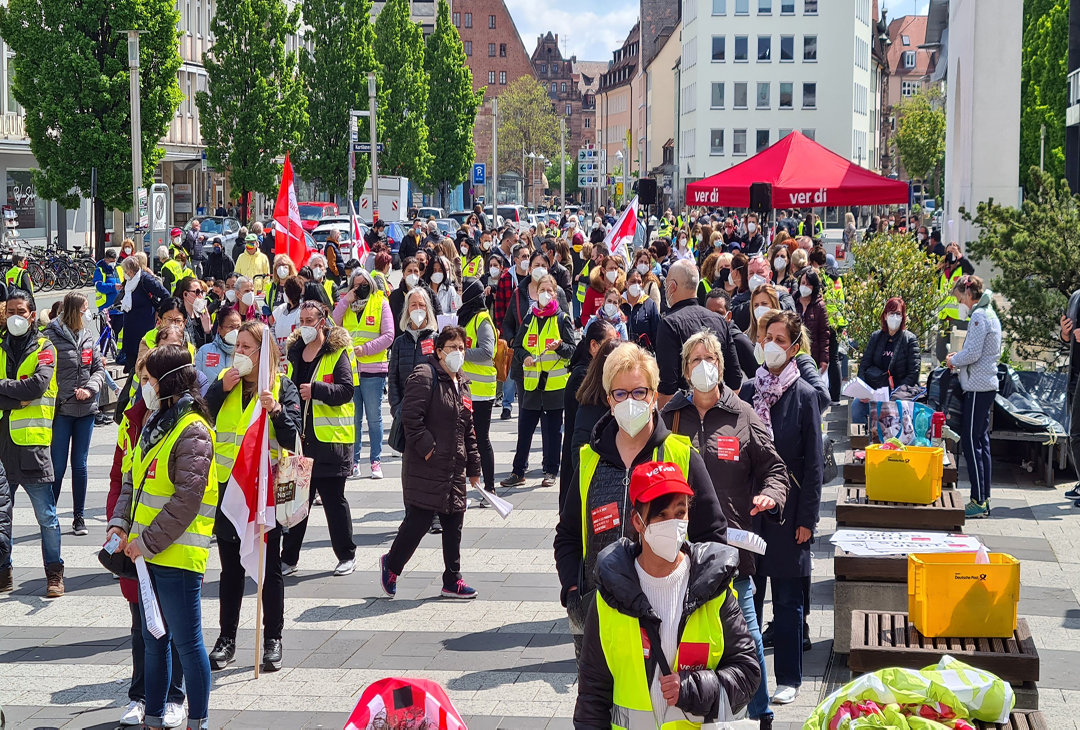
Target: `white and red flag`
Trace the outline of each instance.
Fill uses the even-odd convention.
[[[610,255],[620,254],[629,265],[629,250],[635,236],[638,218],[638,197],[635,196],[629,206],[625,209],[605,236],[604,244]]]
[[[429,727],[433,730],[467,730],[466,726],[442,687],[436,682],[420,678],[386,678],[374,682],[365,689],[345,726],[344,730],[369,730],[373,727],[397,727],[396,721],[402,723],[401,727],[421,726],[420,720],[426,720],[425,728]]]
[[[281,181],[273,215],[275,226],[275,254],[287,254],[297,269],[303,268],[309,256],[295,191],[293,170],[288,152],[286,152]]]
[[[349,202],[350,209],[351,231],[354,244],[354,256],[360,263],[362,267],[365,264],[366,258],[370,252],[368,245],[363,236],[360,225],[360,220],[355,211],[354,205],[352,199]]]
[[[271,465],[269,442],[269,418],[258,397],[251,399],[251,411],[232,472],[222,498],[221,511],[232,523],[240,539],[240,561],[247,574],[259,580],[260,526],[266,526],[268,532],[276,526],[275,495],[270,483]],[[259,361],[258,394],[270,389],[271,378],[275,376],[276,363],[271,361],[269,344],[272,336],[268,329],[264,329]]]

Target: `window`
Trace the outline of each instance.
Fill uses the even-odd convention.
[[[914,69],[916,66],[916,51],[906,51],[904,54],[904,67],[907,69]]]
[[[489,71],[488,76],[488,84],[494,85],[496,81],[496,71]]]
[[[749,0],[735,0],[735,15],[749,15]]]
[[[768,82],[759,82],[757,85],[756,108],[761,109],[769,109],[770,107],[771,84]]]
[[[758,36],[757,43],[757,60],[760,62],[767,62],[771,61],[771,36]]]
[[[499,84],[502,85],[506,85],[507,81],[506,72],[504,71],[500,71],[499,74]]]
[[[197,26],[196,31],[198,37],[202,38],[202,5],[201,0],[196,2],[196,22]]]
[[[817,15],[818,11],[818,0],[804,0],[804,15]]]
[[[489,43],[489,57],[495,57],[496,53],[496,44],[494,43]]]
[[[795,12],[795,0],[781,0],[781,15],[793,15]]]
[[[682,49],[682,56],[681,65],[684,70],[696,66],[697,58],[697,37],[695,36],[683,44]]]
[[[804,43],[803,60],[806,62],[816,62],[817,58],[817,35],[808,35],[804,37]]]
[[[748,59],[748,36],[735,36],[735,56],[734,60],[737,62],[746,62]]]
[[[456,12],[453,15],[453,25],[458,28],[462,27],[461,26],[461,22],[460,13]]]
[[[811,140],[815,140],[816,136],[816,129],[801,129],[802,134]]]
[[[760,129],[756,131],[756,152],[759,153],[769,147],[770,130],[760,130]]]
[[[556,93],[557,91],[557,86],[556,82],[552,82],[550,88],[551,93]]]
[[[465,41],[464,43],[466,55],[471,57],[472,53],[472,41]]]
[[[812,109],[816,108],[816,83],[803,83],[803,100],[802,105],[804,109]]]
[[[747,82],[734,82],[734,94],[733,107],[736,109],[747,109]]]
[[[778,141],[783,139],[787,136],[791,134],[792,130],[790,129],[780,129],[778,133]]]
[[[572,114],[572,105],[570,104],[566,104],[565,111],[566,116],[571,116]]]
[[[905,46],[909,46],[910,44],[910,37],[907,35],[902,35],[902,45]]]
[[[186,90],[187,112],[188,117],[191,117],[193,113],[194,100],[191,88],[191,74],[188,74],[186,81]]]
[[[552,69],[552,74],[556,76],[559,72],[559,66],[557,63],[553,63],[551,67]]]
[[[499,57],[507,57],[507,44],[503,43],[499,45]]]
[[[541,64],[541,73],[546,74],[547,72],[547,65],[545,64]]]
[[[727,0],[712,0],[712,15],[726,15]]]
[[[585,117],[584,120],[584,128],[590,128],[591,126],[591,121],[589,117]]]
[[[725,86],[724,82],[713,82],[711,85],[711,108],[716,109],[723,109],[725,104]]]
[[[725,59],[726,36],[712,36],[712,61],[717,62],[723,62]]]
[[[489,29],[496,29],[496,15],[489,15]],[[816,0],[815,3],[816,6]]]
[[[781,82],[780,86],[779,109],[793,109],[793,83],[789,82]]]
[[[724,155],[724,129],[712,129],[710,133],[710,155]]]
[[[902,96],[906,98],[912,97],[917,93],[918,87],[918,82],[906,80],[902,80]]]
[[[561,82],[560,85],[560,93],[566,93],[567,89],[567,85],[566,82]]]
[[[794,58],[794,36],[781,36],[780,51],[781,55],[780,60],[782,62],[793,62]]]
[[[735,129],[733,135],[733,147],[732,154],[736,156],[746,156],[746,129]]]
[[[758,15],[768,15],[772,13],[772,0],[758,0]]]
[[[465,13],[465,28],[472,28],[472,13]]]

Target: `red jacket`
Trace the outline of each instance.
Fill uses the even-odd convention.
[[[591,317],[599,311],[603,307],[605,296],[605,292],[599,292],[591,286],[587,286],[583,303],[580,322],[583,327],[587,324]]]
[[[118,444],[115,448],[110,476],[110,486],[106,506],[106,515],[107,521],[111,519],[122,489],[123,477],[122,464],[123,452]],[[136,444],[140,435],[147,413],[147,409],[143,400],[139,398],[126,412],[129,444]],[[133,580],[121,578],[120,583],[122,594],[128,602],[135,603],[139,602],[138,583]]]

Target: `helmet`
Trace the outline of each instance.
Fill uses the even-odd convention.
[[[170,236],[174,238],[180,237],[183,235],[183,231],[179,227],[175,227],[171,229]]]

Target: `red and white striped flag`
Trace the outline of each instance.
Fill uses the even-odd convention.
[[[275,254],[287,254],[298,270],[305,265],[309,256],[298,207],[294,183],[294,175],[288,151],[286,153],[278,195],[276,200],[273,217],[275,225]]]
[[[235,463],[222,499],[221,511],[232,523],[240,539],[240,561],[246,572],[258,582],[260,525],[265,525],[268,531],[276,526],[275,495],[270,483],[271,470],[269,440],[269,418],[258,397],[254,399],[251,416],[241,442]],[[270,389],[271,379],[275,373],[276,363],[271,362],[269,343],[272,335],[264,326],[259,362],[258,393]]]
[[[604,243],[605,247],[611,255],[620,254],[625,262],[629,263],[629,249],[635,237],[638,215],[638,199],[636,195],[627,208],[626,208],[606,235]]]
[[[350,213],[352,237],[354,241],[354,255],[359,261],[362,267],[365,264],[366,258],[370,252],[367,242],[364,240],[360,226],[360,220],[355,211],[353,201],[350,200]]]

